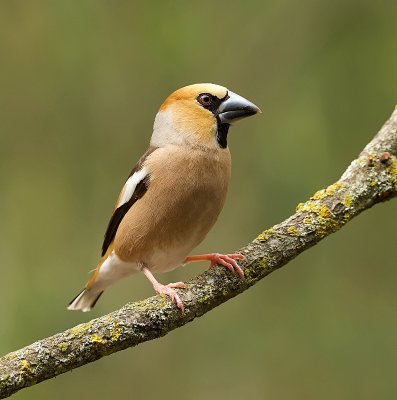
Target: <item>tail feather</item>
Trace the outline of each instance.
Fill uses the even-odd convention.
[[[81,310],[84,312],[90,311],[95,305],[99,298],[103,294],[103,290],[98,292],[91,289],[84,288],[76,297],[72,300],[67,308],[69,310]]]

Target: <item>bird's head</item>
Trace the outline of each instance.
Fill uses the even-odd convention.
[[[153,133],[151,141],[151,146],[160,147],[168,145],[183,145],[227,148],[227,136],[230,125],[237,120],[253,115],[261,111],[258,107],[246,99],[219,85],[205,83],[207,84],[195,84],[181,88],[170,95],[161,106],[155,120]]]

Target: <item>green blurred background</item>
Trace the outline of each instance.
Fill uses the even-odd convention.
[[[197,251],[232,251],[250,242],[258,233],[290,215],[298,202],[303,201],[317,190],[335,181],[389,116],[397,100],[397,6],[395,1],[289,1],[146,2],[120,1],[0,1],[0,9],[0,214],[1,279],[0,284],[0,351],[1,355],[84,321],[108,313],[131,300],[146,298],[154,293],[144,276],[133,277],[108,290],[91,314],[66,312],[65,306],[82,286],[98,259],[102,238],[115,200],[126,176],[147,145],[155,113],[166,96],[178,87],[197,82],[220,83],[260,105],[264,114],[241,122],[232,129],[229,142],[235,166],[227,203],[218,223]],[[111,398],[218,399],[352,399],[392,398],[397,391],[396,370],[397,349],[396,290],[397,202],[377,206],[252,289],[166,337],[117,354],[18,393],[16,399],[107,399]],[[162,282],[186,279],[199,273],[205,266],[193,265],[159,277]]]

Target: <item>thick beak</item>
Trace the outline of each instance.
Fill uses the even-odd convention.
[[[228,91],[228,98],[220,104],[217,114],[221,122],[221,123],[230,124],[236,121],[246,117],[251,116],[257,113],[261,113],[261,110],[254,104],[246,99],[231,91]]]

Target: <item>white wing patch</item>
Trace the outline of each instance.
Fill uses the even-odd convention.
[[[124,186],[121,193],[120,199],[117,205],[117,209],[118,208],[129,201],[133,195],[137,185],[140,182],[148,175],[148,170],[144,167],[138,171],[136,171],[133,175],[129,177]]]

